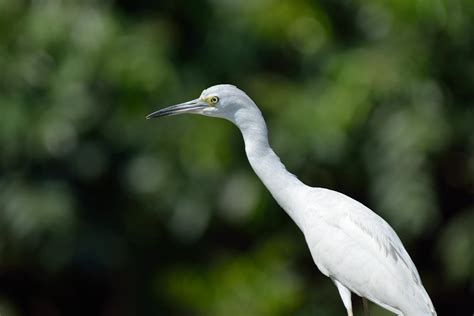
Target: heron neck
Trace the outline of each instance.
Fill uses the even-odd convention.
[[[301,228],[300,221],[297,212],[299,208],[297,207],[300,193],[302,194],[304,185],[299,179],[288,171],[270,146],[268,139],[267,127],[264,119],[259,110],[257,108],[255,113],[251,115],[236,115],[236,119],[234,123],[238,126],[243,136],[245,144],[245,150],[250,164],[255,172],[280,206],[284,209],[297,225]]]

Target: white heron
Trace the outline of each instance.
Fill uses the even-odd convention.
[[[349,316],[353,315],[352,311],[351,292],[369,300],[398,315],[415,316],[436,315],[432,302],[423,286],[416,268],[398,236],[388,223],[368,208],[357,201],[341,193],[329,189],[307,186],[287,170],[269,144],[266,124],[260,110],[247,94],[233,85],[221,84],[205,89],[198,99],[165,108],[149,114],[148,118],[190,113],[227,119],[236,125],[243,135],[247,157],[253,169],[278,203],[298,226],[303,233],[314,261],[319,270],[333,281],[337,288]]]

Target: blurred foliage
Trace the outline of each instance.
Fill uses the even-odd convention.
[[[288,261],[285,257],[293,253],[287,246],[276,240],[270,238],[261,248],[241,256],[233,255],[224,259],[220,258],[217,263],[212,263],[207,267],[196,267],[190,270],[186,267],[182,268],[176,268],[166,275],[166,290],[174,301],[185,304],[203,314],[210,315],[273,315],[286,314],[293,311],[301,298],[302,283],[288,267]]]
[[[268,122],[271,142],[289,169],[310,185],[328,187],[346,193],[374,209],[396,229],[415,262],[439,314],[464,315],[471,313],[474,290],[474,41],[474,3],[470,0],[311,1],[307,0],[199,1],[0,0],[0,315],[24,315],[341,315],[345,311],[334,286],[316,270],[301,234],[271,198],[248,166],[238,130],[225,121],[187,116],[146,122],[143,117],[156,108],[194,98],[206,87],[225,81],[245,89],[261,108]],[[390,315],[372,304],[372,315]],[[362,304],[354,298],[357,314]]]

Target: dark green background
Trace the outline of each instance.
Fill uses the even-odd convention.
[[[1,316],[30,315],[346,315],[336,287],[315,268],[301,233],[272,199],[248,165],[239,131],[227,121],[189,115],[146,122],[145,114],[164,106],[196,98],[204,88],[219,83],[233,83],[247,92],[261,108],[267,120],[272,145],[289,169],[309,185],[326,187],[346,193],[375,210],[393,226],[405,244],[440,315],[472,315],[474,307],[474,4],[472,0],[362,0],[284,1],[274,0],[144,1],[0,0],[0,312]],[[391,314],[371,304],[372,316]],[[354,297],[356,315],[361,315],[361,301]]]

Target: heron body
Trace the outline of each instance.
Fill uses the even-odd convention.
[[[278,203],[298,226],[304,235],[314,261],[319,270],[335,283],[348,314],[352,316],[351,292],[367,299],[398,315],[414,316],[437,315],[432,303],[422,284],[416,268],[396,233],[382,218],[357,201],[341,193],[327,189],[307,186],[287,170],[269,144],[266,124],[260,111],[253,101],[241,90],[231,85],[216,85],[203,91],[200,98],[153,112],[147,118],[187,113],[191,113],[227,119],[236,125],[243,135],[247,157],[254,171]]]

